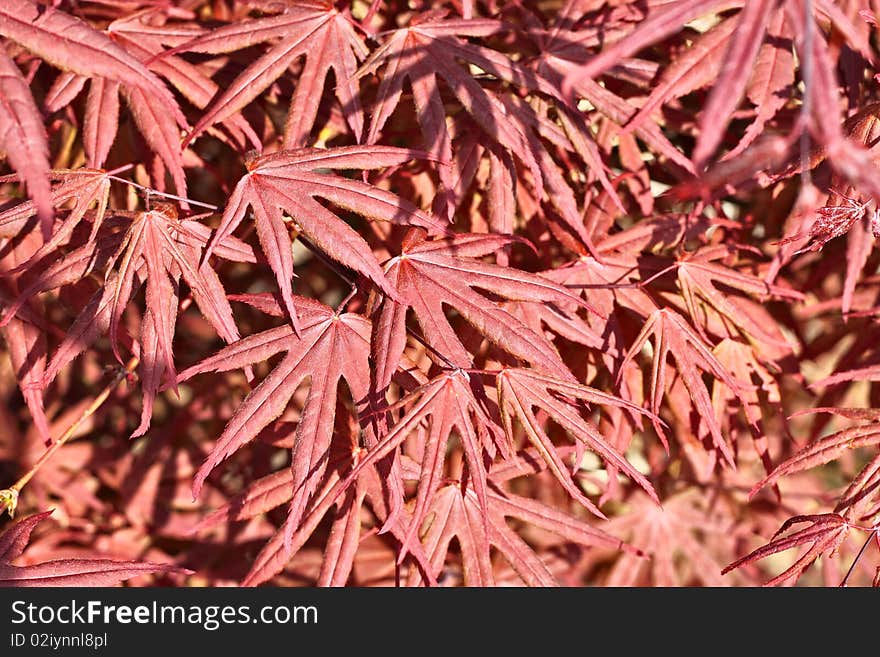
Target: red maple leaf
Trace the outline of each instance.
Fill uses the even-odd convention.
[[[53,512],[49,510],[24,519],[7,528],[0,536],[0,586],[15,587],[89,586],[94,587],[109,586],[131,578],[150,573],[168,573],[191,574],[191,571],[173,565],[144,562],[129,562],[106,559],[63,559],[40,563],[16,566],[12,562],[21,556],[35,527]]]
[[[391,295],[396,295],[364,238],[337,215],[318,202],[318,198],[368,218],[424,228],[431,231],[445,231],[445,227],[404,199],[390,192],[357,180],[342,177],[328,172],[343,169],[371,169],[402,164],[418,154],[404,149],[374,146],[357,146],[332,149],[307,148],[291,151],[283,151],[247,160],[248,173],[241,179],[230,197],[221,222],[205,255],[206,259],[217,243],[232,233],[245,217],[248,207],[252,209],[259,239],[264,253],[276,276],[285,308],[296,328],[297,324],[292,295],[293,264],[290,230],[301,232],[316,246],[333,259],[361,273]],[[285,213],[291,217],[292,224],[285,223]]]

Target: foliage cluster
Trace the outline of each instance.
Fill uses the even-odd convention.
[[[880,355],[880,250],[880,180],[877,9],[873,0],[352,0],[4,0],[0,5],[0,216],[0,470],[3,505],[24,517],[0,535],[0,584],[343,585],[877,585],[880,574]]]

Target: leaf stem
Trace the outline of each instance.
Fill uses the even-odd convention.
[[[338,316],[344,309],[351,300],[357,293],[358,289],[356,285],[352,285],[350,290],[346,297],[338,304],[334,310]]]
[[[355,282],[345,274],[334,261],[329,258],[316,246],[307,238],[300,233],[296,237],[302,244],[326,266],[330,269],[351,288],[356,288]]]
[[[809,165],[810,155],[810,124],[813,101],[812,97],[813,71],[813,0],[806,0],[804,4],[805,23],[803,27],[804,31],[803,39],[804,49],[804,57],[802,65],[802,78],[804,85],[804,95],[801,107],[799,144],[800,150],[802,188],[808,187],[811,183],[811,174]]]
[[[406,332],[430,352],[438,357],[450,369],[455,370],[462,369],[455,364],[425,340],[419,333],[407,326],[406,328]]]
[[[105,172],[107,176],[112,176],[126,172],[134,168],[134,163],[130,163]]]
[[[371,4],[366,14],[359,23],[366,33],[370,33],[369,23],[373,18],[378,10],[381,4],[381,0],[372,0]]]
[[[854,569],[876,533],[880,531],[880,527],[875,527],[869,534],[852,563],[849,569],[838,587],[846,587],[849,578],[854,571]]]
[[[201,207],[215,211],[219,210],[218,206],[163,192],[150,188],[141,185],[132,181],[112,175],[107,174],[107,177],[112,180],[126,184],[139,190],[150,196],[159,196]]]
[[[337,315],[342,312],[347,305],[358,292],[358,287],[355,281],[350,278],[340,269],[336,263],[329,258],[307,238],[299,233],[296,238],[314,255],[326,266],[338,276],[349,288],[349,292],[340,303],[336,306],[335,311]]]
[[[119,370],[113,380],[107,384],[92,402],[52,445],[50,445],[32,467],[14,484],[10,488],[0,491],[0,503],[5,507],[11,518],[14,514],[17,504],[19,493],[38,471],[76,432],[78,428],[102,406],[112,392],[127,375],[134,371],[139,363],[139,357],[132,357],[124,367]]]

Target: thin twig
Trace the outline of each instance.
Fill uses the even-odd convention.
[[[112,176],[126,172],[134,168],[135,165],[132,163],[127,164],[105,172],[105,175]]]
[[[802,78],[804,85],[804,96],[801,109],[800,131],[801,131],[799,142],[800,146],[802,188],[807,188],[811,183],[811,175],[809,167],[810,149],[810,121],[812,109],[812,101],[813,33],[813,0],[806,0],[804,4],[805,19],[803,40],[804,46],[804,55],[802,65]]]
[[[853,562],[839,586],[842,587],[846,587],[848,579],[854,571],[854,569],[876,533],[880,530],[880,528],[874,528],[870,533],[853,561]]]
[[[351,288],[357,288],[355,282],[346,275],[333,260],[329,258],[307,238],[300,234],[295,238],[298,240],[324,264],[330,269]]]
[[[159,196],[209,209],[215,211],[219,209],[216,205],[193,200],[188,198],[162,192],[141,185],[132,181],[112,175],[106,176],[112,180],[126,184],[135,188],[150,196]]]
[[[303,236],[300,234],[296,237],[302,244],[326,266],[332,270],[342,281],[348,285],[349,291],[342,301],[336,306],[335,311],[337,315],[341,312],[358,292],[358,287],[355,281],[350,278],[341,270],[337,264],[325,255],[322,251]]]
[[[422,336],[412,329],[406,326],[406,332],[429,351],[435,355],[444,362],[447,367],[454,370],[462,369],[453,363],[446,357],[427,342]]]
[[[347,305],[357,293],[358,289],[356,285],[352,286],[349,292],[345,298],[336,306],[334,310],[337,315],[342,312]]]
[[[360,24],[366,32],[370,33],[369,23],[375,15],[379,8],[381,4],[381,0],[372,0],[371,4],[365,16],[361,19]]]

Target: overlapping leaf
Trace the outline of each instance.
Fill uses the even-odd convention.
[[[712,262],[728,254],[726,247],[705,249],[677,264],[678,281],[690,315],[695,321],[699,317],[698,308],[698,297],[710,305],[727,320],[731,322],[751,337],[777,347],[788,348],[788,344],[748,315],[721,291],[720,286],[745,292],[761,298],[770,296],[791,301],[802,300],[802,293],[769,284],[763,280],[732,268]]]
[[[92,166],[100,166],[116,131],[117,93],[121,90],[147,143],[170,169],[178,194],[186,196],[186,183],[179,140],[179,129],[186,126],[186,121],[172,94],[156,75],[146,68],[141,61],[101,32],[80,19],[52,7],[41,12],[40,6],[28,0],[11,0],[0,7],[0,34],[20,44],[46,61],[71,74],[94,80],[95,86],[90,93],[89,105],[92,109],[105,111],[103,119],[99,119],[94,111],[89,121],[87,142]],[[68,75],[61,78],[68,88],[63,97],[68,103],[82,87],[82,81]],[[157,185],[162,187],[165,180],[158,176]]]
[[[582,400],[588,403],[620,407],[636,414],[645,412],[641,407],[595,389],[546,376],[527,369],[513,368],[503,370],[497,378],[499,404],[507,433],[513,438],[512,418],[517,418],[522,425],[531,443],[535,446],[553,474],[571,495],[600,517],[605,516],[577,487],[568,473],[565,465],[534,411],[535,406],[540,408],[574,438],[578,447],[576,463],[586,447],[599,455],[609,466],[624,473],[646,491],[650,498],[660,503],[650,482],[623,457],[599,432],[595,425],[581,417],[573,400]]]
[[[348,444],[342,446],[343,458],[328,465],[320,487],[311,500],[300,523],[291,515],[262,548],[242,583],[248,587],[266,582],[283,570],[289,561],[315,532],[318,525],[334,507],[333,527],[319,578],[323,585],[342,585],[346,583],[353,563],[355,548],[361,538],[361,511],[367,507],[398,541],[405,542],[407,513],[392,514],[387,502],[385,487],[374,468],[360,470],[356,480],[342,476],[351,465],[358,463],[360,450]],[[290,501],[296,490],[293,470],[288,468],[254,482],[222,508],[216,511],[192,531],[199,531],[224,520],[232,521],[249,519]],[[418,567],[415,575],[430,584],[437,584],[421,544],[417,542],[409,546],[408,554]]]
[[[677,375],[681,378],[690,394],[693,405],[707,426],[715,448],[730,465],[734,464],[733,452],[722,433],[713,409],[711,400],[700,371],[708,373],[725,383],[736,394],[746,383],[735,380],[712,353],[710,348],[680,315],[669,309],[657,309],[645,322],[641,331],[626,356],[624,362],[631,360],[638,354],[653,334],[654,340],[650,384],[649,407],[655,414],[660,411],[663,395],[666,388],[666,361],[670,352],[676,360]]]
[[[191,572],[172,565],[146,562],[129,562],[106,559],[62,559],[41,563],[17,566],[12,563],[22,554],[36,525],[48,518],[52,511],[47,511],[24,519],[9,527],[0,537],[0,586],[7,587],[109,586],[137,576],[154,573],[186,573]]]
[[[400,311],[402,306],[412,307],[426,339],[448,362],[460,367],[470,367],[473,359],[444,314],[444,305],[451,306],[491,342],[516,357],[560,378],[571,377],[552,345],[499,305],[472,288],[480,288],[507,299],[553,303],[566,307],[590,306],[561,286],[543,277],[512,268],[485,263],[476,258],[493,252],[515,241],[507,236],[462,234],[450,239],[423,242],[406,248],[403,254],[387,262],[385,275],[394,287],[395,298],[384,299],[379,322],[387,331],[378,336],[377,351],[382,352],[390,348],[403,349],[399,338],[405,334],[405,314]],[[392,355],[391,363],[398,359]]]
[[[262,249],[276,276],[285,309],[296,327],[296,320],[292,292],[293,262],[290,232],[293,226],[331,258],[363,274],[392,296],[396,294],[364,238],[336,214],[318,202],[319,198],[367,218],[420,227],[433,232],[446,230],[439,223],[406,200],[388,191],[363,182],[333,174],[327,171],[358,169],[365,170],[402,164],[416,155],[413,151],[390,147],[358,146],[325,150],[312,148],[280,152],[248,160],[248,172],[239,182],[229,199],[221,222],[208,248],[207,257],[218,242],[233,232],[245,217],[249,206],[253,211],[255,224]],[[285,213],[293,219],[292,227],[284,219]]]
[[[94,169],[79,169],[75,170],[53,170],[48,172],[48,178],[59,182],[50,192],[50,202],[53,207],[59,208],[70,201],[74,205],[58,226],[53,226],[51,238],[44,243],[28,260],[18,267],[29,267],[51,254],[70,237],[75,227],[81,222],[92,205],[95,205],[94,215],[91,220],[90,240],[95,239],[103,221],[108,205],[111,179],[105,171]],[[35,203],[29,200],[0,213],[0,237],[15,237],[28,228],[28,220],[39,212]]]
[[[663,500],[662,506],[640,494],[633,495],[628,501],[631,511],[610,521],[606,530],[622,537],[635,547],[642,549],[649,558],[645,559],[631,553],[623,553],[610,570],[604,584],[615,587],[652,585],[663,587],[685,586],[697,583],[716,587],[728,585],[731,578],[722,578],[720,572],[724,557],[732,549],[736,531],[734,520],[721,509],[712,509],[697,491],[685,491]]]
[[[786,521],[767,544],[725,567],[721,575],[769,556],[803,545],[809,544],[808,549],[788,568],[764,584],[764,586],[776,586],[799,576],[818,558],[824,554],[833,554],[846,539],[851,529],[850,524],[841,516],[835,513],[795,516]],[[787,536],[781,537],[791,526],[804,523],[810,523],[809,527],[793,532]]]
[[[494,586],[495,580],[490,548],[495,547],[511,565],[525,584],[532,586],[551,586],[557,584],[556,579],[524,540],[508,526],[505,517],[517,518],[563,536],[567,539],[588,546],[599,546],[640,555],[639,550],[602,531],[532,500],[490,492],[491,505],[486,518],[474,492],[449,483],[435,494],[429,513],[430,520],[423,532],[425,550],[435,571],[439,572],[447,558],[452,540],[456,538],[461,555],[464,583],[470,586]]]
[[[500,101],[463,70],[457,58],[478,66],[488,73],[512,82],[527,80],[533,88],[540,86],[536,76],[498,52],[465,41],[462,37],[487,36],[503,29],[500,21],[481,19],[450,19],[439,13],[425,15],[419,20],[386,36],[382,45],[364,64],[359,75],[376,72],[384,67],[367,138],[367,143],[376,143],[382,129],[401,100],[405,81],[410,83],[427,149],[441,162],[446,163],[444,181],[451,188],[452,139],[445,122],[445,112],[438,82],[440,77],[448,84],[462,105],[485,131],[517,157],[524,158],[540,184],[540,169],[528,147],[522,130],[509,120]]]
[[[294,491],[289,524],[295,527],[320,483],[327,466],[332,437],[339,379],[344,379],[356,402],[365,399],[369,391],[369,323],[359,315],[348,313],[338,315],[330,307],[301,298],[294,298],[295,308],[300,315],[301,325],[298,335],[289,324],[246,337],[180,374],[181,381],[204,372],[219,372],[246,367],[284,351],[286,355],[263,381],[244,400],[220,437],[209,457],[201,467],[194,480],[193,491],[197,497],[206,478],[216,466],[254,438],[266,426],[281,415],[299,386],[308,379],[310,383],[309,393],[297,427],[292,456]]]
[[[194,37],[193,30],[186,30],[179,27],[162,31],[144,23],[146,16],[136,15],[130,19],[122,19],[115,21],[108,26],[108,32],[114,40],[147,65],[150,70],[165,79],[196,107],[204,110],[219,93],[219,86],[198,68],[178,56],[164,54],[163,45],[177,45]],[[91,112],[87,109],[85,116],[84,141],[87,155],[100,161],[100,155],[106,155],[107,142],[112,140],[111,132],[115,130],[112,121],[118,99],[110,89],[96,86],[100,81],[94,80],[90,89],[89,100]],[[241,115],[233,115],[222,122],[238,149],[244,150],[249,142],[256,148],[261,148],[260,140],[252,128]]]
[[[42,8],[30,0],[7,0],[0,8],[0,34],[18,43],[59,68],[86,77],[95,77],[109,79],[131,88],[141,89],[173,115],[182,121],[182,116],[172,95],[159,79],[140,62],[117,45],[106,35],[79,19],[55,8]]]
[[[815,441],[788,459],[777,465],[775,469],[753,487],[750,493],[753,497],[760,489],[777,482],[782,477],[825,464],[837,459],[848,450],[880,444],[880,424],[868,424],[845,429]]]
[[[144,401],[141,423],[133,435],[142,435],[149,426],[153,399],[164,381],[175,382],[175,372],[172,343],[178,308],[178,291],[180,278],[186,281],[197,305],[221,337],[228,342],[237,341],[239,334],[220,279],[210,267],[198,267],[198,258],[209,237],[209,231],[195,221],[178,221],[174,209],[166,207],[147,212],[134,213],[123,230],[101,240],[92,240],[42,270],[21,293],[2,321],[14,323],[15,312],[33,295],[76,282],[97,267],[106,267],[106,285],[96,292],[65,337],[49,364],[42,385],[51,380],[61,367],[77,355],[103,331],[108,329],[114,354],[122,362],[118,335],[121,316],[130,299],[141,283],[146,282],[146,313],[143,319],[139,344]],[[233,248],[215,249],[218,253],[251,262],[255,260],[247,247],[233,243]]]
[[[48,138],[39,113],[28,86],[16,64],[0,46],[0,153],[5,153],[13,168],[20,173],[27,186],[39,215],[44,239],[49,239],[53,212],[48,179],[49,165]]]
[[[425,518],[430,504],[443,480],[445,461],[451,435],[456,434],[465,455],[469,485],[474,490],[484,515],[488,514],[487,455],[494,454],[498,446],[509,456],[512,450],[506,445],[498,427],[488,414],[485,407],[486,401],[477,398],[482,395],[479,383],[473,382],[464,371],[455,370],[438,376],[409,394],[398,405],[410,408],[382,439],[375,449],[388,452],[401,444],[421,427],[427,424],[427,433],[424,443],[418,489],[411,523],[402,550],[406,551]]]
[[[535,72],[502,53],[466,40],[462,37],[484,37],[502,32],[507,27],[499,21],[484,19],[451,19],[438,11],[423,16],[386,36],[382,44],[364,64],[358,75],[382,72],[375,106],[366,138],[368,143],[375,143],[400,102],[407,81],[411,89],[425,148],[439,160],[438,172],[446,199],[439,207],[449,216],[460,201],[461,187],[473,174],[473,158],[464,167],[453,153],[453,138],[459,138],[458,151],[468,151],[465,139],[453,133],[448,126],[440,80],[444,82],[473,121],[491,141],[489,149],[499,147],[524,164],[535,186],[538,200],[542,200],[546,192],[549,201],[558,209],[567,225],[589,247],[589,238],[584,234],[573,194],[539,138],[544,137],[581,156],[591,172],[613,197],[617,197],[589,130],[582,130],[570,142],[555,123],[541,116],[532,106],[506,94],[497,94],[465,72],[459,61],[478,67],[484,74],[502,82],[523,87],[532,92],[554,93],[553,87]],[[563,122],[579,122],[579,117],[563,110]],[[491,160],[495,175],[504,175],[499,163]]]
[[[291,101],[285,129],[284,147],[289,149],[307,146],[328,74],[333,71],[336,85],[335,92],[350,126],[359,142],[363,126],[363,116],[357,82],[353,77],[359,60],[366,56],[366,48],[350,20],[329,3],[317,1],[289,2],[273,7],[274,11],[284,8],[281,14],[221,27],[175,48],[173,52],[227,53],[276,39],[280,39],[242,72],[211,105],[187,137],[187,143],[210,126],[233,116],[261,94],[299,58],[305,56],[306,60]]]

